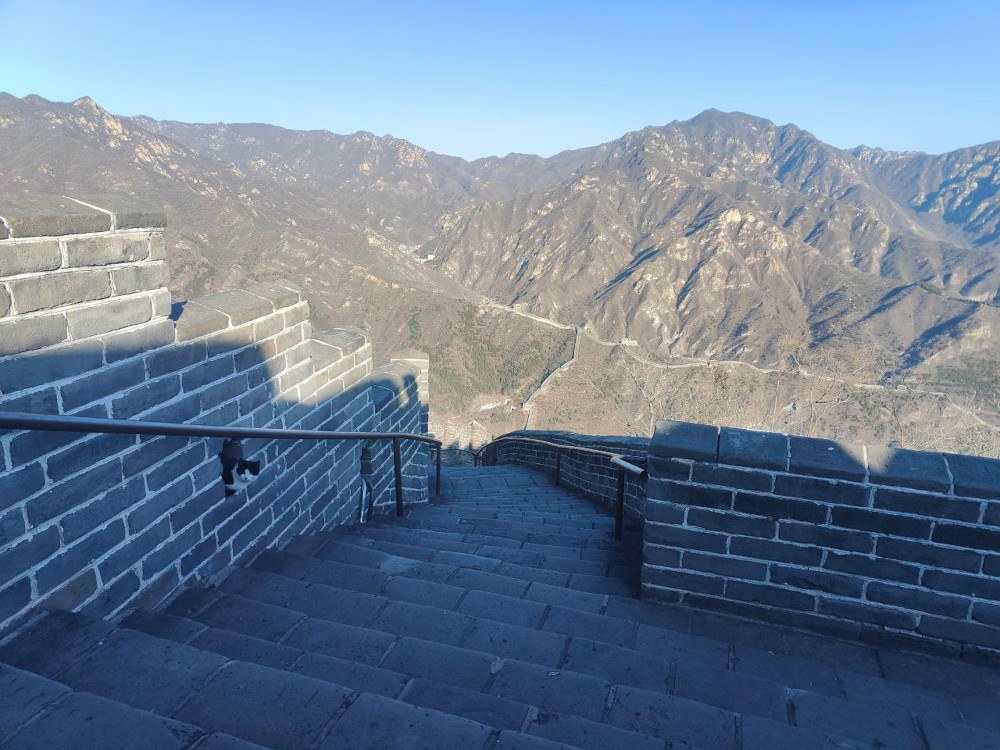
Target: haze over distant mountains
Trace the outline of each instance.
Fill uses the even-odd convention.
[[[437,154],[391,136],[287,130],[269,125],[191,124],[114,116],[86,97],[69,104],[0,94],[0,193],[127,194],[166,211],[175,290],[179,299],[281,272],[305,284],[322,318],[365,325],[394,345],[429,337],[427,326],[464,320],[471,345],[513,363],[525,359],[526,319],[497,318],[488,301],[585,329],[600,340],[631,340],[643,356],[716,358],[765,365],[856,359],[861,351],[872,380],[891,374],[934,379],[947,370],[951,384],[982,396],[997,392],[996,369],[981,364],[1000,361],[1000,141],[936,156],[860,147],[847,151],[831,147],[795,125],[780,126],[750,115],[709,110],[690,120],[628,133],[615,141],[546,158],[520,154],[470,161]],[[546,369],[564,353],[564,344],[539,343],[537,368]],[[514,372],[515,390],[537,377],[528,370]],[[471,382],[472,371],[461,371],[455,384]]]

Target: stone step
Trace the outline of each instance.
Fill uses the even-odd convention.
[[[546,610],[531,610],[524,606],[530,603],[490,594],[491,599],[474,602],[468,611],[477,617],[464,627],[452,621],[452,637],[442,639],[427,619],[451,617],[456,613],[417,605],[403,609],[412,618],[426,620],[416,631],[411,623],[402,623],[400,614],[388,618],[390,631],[407,633],[418,638],[468,646],[503,656],[511,652],[495,649],[498,638],[507,650],[511,638],[531,639],[533,627],[535,636],[546,629],[572,637],[562,652],[562,665],[551,661],[557,644],[534,643],[516,655],[533,662],[526,654],[541,655],[546,666],[567,668],[578,672],[600,676],[612,682],[664,692],[671,680],[681,682],[699,702],[733,711],[775,720],[783,719],[792,706],[804,712],[828,732],[865,739],[851,734],[862,727],[874,737],[893,738],[895,746],[910,747],[912,721],[908,707],[881,702],[874,714],[870,702],[858,703],[799,690],[792,694],[780,684],[727,670],[725,664],[728,654],[716,652],[717,666],[704,662],[692,661],[690,643],[666,640],[671,636],[651,629],[635,634],[633,624],[554,606]],[[950,721],[962,718],[953,704],[937,705],[927,698],[919,704],[923,716],[939,721]],[[282,591],[288,587],[266,576],[261,580],[249,580],[234,592],[256,599],[259,590]],[[468,631],[488,634],[487,638],[469,645],[460,634]],[[306,585],[301,590],[323,599],[317,588]],[[660,657],[674,649],[669,661]],[[329,595],[328,587],[322,587],[322,593]],[[544,625],[536,625],[545,616]]]
[[[449,745],[479,748],[491,737],[492,729],[479,723],[368,693],[360,694],[332,683],[247,662],[234,661],[211,653],[126,628],[119,629],[78,615],[64,614],[49,617],[4,647],[0,659],[32,672],[56,678],[75,690],[88,692],[204,729],[208,733],[224,733],[279,750],[311,746],[323,749],[392,746],[438,747]]]
[[[288,550],[319,559],[378,568],[387,573],[457,585],[512,595],[516,586],[526,587],[528,583],[535,582],[601,594],[619,594],[626,597],[634,596],[637,586],[635,579],[624,580],[613,575],[594,575],[520,565],[463,553],[442,551],[429,555],[432,550],[359,537],[346,536],[340,538],[321,540],[324,546],[316,547],[303,542],[287,546]],[[563,564],[542,562],[541,565],[551,564],[555,567],[567,567]],[[612,567],[611,573],[623,573]]]
[[[736,726],[736,712],[714,707],[683,695],[689,689],[711,695],[701,680],[676,682],[677,694],[667,695],[669,667],[637,675],[638,662],[615,673],[644,683],[646,687],[617,685],[617,680],[510,659],[498,659],[492,654],[404,636],[387,648],[379,663],[380,667],[415,679],[419,688],[412,695],[405,688],[399,700],[442,701],[428,707],[464,706],[484,723],[489,711],[496,711],[494,725],[513,722],[527,714],[510,715],[521,706],[535,705],[538,709],[526,731],[585,747],[624,747],[615,732],[609,732],[601,722],[626,730],[642,726],[655,730],[658,744],[650,746],[642,737],[629,737],[639,747],[662,747],[664,737],[678,743],[691,742],[691,732],[711,732],[707,736],[712,742],[724,736],[731,747],[731,728]],[[280,620],[279,608],[226,594],[211,594],[212,603],[205,606],[206,596],[190,592],[170,608],[175,612],[185,607],[190,616],[204,623],[256,628],[265,620],[270,624],[264,629],[274,641],[302,643],[303,637],[329,652],[347,647],[352,653],[357,651],[344,642],[343,632],[323,634],[323,620],[287,618],[292,624],[287,637],[278,634],[271,626]],[[800,747],[810,747],[821,738],[784,725],[788,710],[780,695],[768,709],[775,718],[766,720],[773,733],[786,730],[800,741]],[[235,641],[242,655],[266,653],[260,645],[249,647],[242,641]],[[515,708],[507,703],[493,704],[479,696],[483,693],[515,702]],[[760,684],[745,684],[746,695],[759,696]],[[613,655],[599,665],[602,671],[612,670]],[[297,635],[303,627],[304,622],[308,636]],[[589,659],[585,653],[580,658],[585,665]],[[758,706],[765,706],[764,701],[755,697]],[[237,615],[238,606],[244,609],[242,617]]]
[[[469,680],[469,674],[454,663],[444,669],[428,670],[427,666],[448,655],[428,649],[426,644],[408,639],[389,653],[390,663],[404,671],[395,671],[361,665],[360,683],[352,684],[343,678],[354,678],[338,665],[333,672],[328,672],[329,663],[339,661],[323,654],[312,654],[293,648],[229,631],[204,627],[192,637],[189,631],[196,623],[179,618],[147,613],[124,620],[123,626],[159,635],[171,633],[176,640],[232,658],[280,668],[343,685],[359,691],[372,683],[370,669],[380,672],[379,687],[394,686],[395,692],[390,697],[418,707],[433,709],[476,721],[499,730],[525,731],[540,717],[539,707],[523,702],[525,696],[519,693],[516,700],[478,689],[489,684],[491,673],[484,670],[475,678]],[[662,747],[662,740],[631,732],[627,726],[611,727],[612,732],[600,725],[600,715],[596,721],[584,720],[591,734],[602,736],[614,746]],[[485,654],[474,654],[492,671],[497,669],[497,661]],[[431,671],[447,680],[430,679],[418,675],[423,671]],[[564,721],[577,717],[553,713],[558,718]],[[602,695],[607,695],[611,685],[601,684]],[[467,680],[468,688],[452,683]],[[179,619],[189,627],[178,624]],[[391,681],[383,675],[392,675]]]
[[[495,544],[497,540],[486,537],[454,534],[449,535],[417,528],[400,528],[394,524],[367,524],[363,528],[338,533],[341,538],[354,538],[373,539],[411,547],[423,547],[427,549],[445,552],[454,552],[500,560],[516,564],[593,575],[607,575],[607,565],[613,565],[618,572],[628,572],[630,578],[637,578],[640,570],[639,562],[620,555],[610,554],[600,550],[592,551],[586,558],[581,555],[585,550],[534,544],[529,544],[516,548],[506,544]]]
[[[410,516],[411,520],[417,520],[424,528],[439,528],[445,530],[461,530],[467,533],[496,534],[549,544],[561,544],[567,546],[585,545],[608,549],[612,549],[623,544],[612,539],[611,528],[604,530],[573,528],[530,522],[522,522],[502,519],[472,518],[467,519],[457,516],[432,515],[429,511],[425,514],[414,511]],[[637,535],[635,531],[629,530],[625,535],[626,540],[634,541]]]
[[[472,510],[455,508],[445,505],[427,505],[415,509],[410,516],[421,519],[442,519],[448,521],[461,519],[468,523],[491,522],[497,521],[534,526],[553,526],[563,529],[597,530],[606,533],[614,529],[614,518],[595,514],[589,518],[569,518],[567,514],[555,512],[500,510]]]
[[[194,750],[262,750],[261,746],[224,735],[205,735],[202,729],[85,692],[75,692],[66,686],[33,673],[0,664],[0,746],[14,750],[33,748],[58,749],[112,747],[136,747],[136,737],[142,737],[142,747],[157,750],[189,749]]]
[[[530,582],[537,581],[600,594],[619,594],[632,597],[637,589],[636,582],[622,581],[613,577],[563,573],[503,563],[495,573],[448,563],[431,562],[393,554],[372,547],[370,541],[348,536],[332,540],[313,537],[301,537],[294,540],[284,549],[290,552],[329,561],[378,569],[390,574],[463,586],[470,589],[476,589],[520,597]]]
[[[411,517],[382,516],[369,523],[359,525],[354,529],[361,534],[368,529],[381,528],[402,531],[412,530],[441,539],[485,543],[527,549],[543,548],[555,555],[579,559],[591,559],[616,562],[637,561],[641,555],[641,542],[636,538],[627,538],[621,542],[612,542],[610,538],[582,539],[572,539],[564,536],[538,533],[524,534],[498,529],[477,530],[463,526],[449,526],[426,523]]]

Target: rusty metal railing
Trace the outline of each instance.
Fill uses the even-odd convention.
[[[474,465],[478,466],[482,465],[482,457],[487,450],[502,442],[521,442],[541,445],[555,449],[555,484],[560,486],[562,457],[563,452],[569,451],[605,457],[616,470],[617,476],[617,489],[616,493],[614,535],[615,540],[621,541],[623,531],[625,478],[627,473],[638,477],[644,481],[647,477],[647,470],[628,460],[628,456],[604,450],[517,435],[503,435],[494,439],[473,453]]]
[[[392,440],[396,516],[403,516],[403,500],[401,446],[402,440],[411,440],[429,444],[436,453],[435,494],[440,495],[441,465],[441,441],[425,435],[406,433],[356,432],[268,428],[249,428],[183,424],[35,414],[0,411],[0,429],[32,430],[87,433],[108,433],[159,436],[248,439],[328,440],[339,441],[354,440],[375,441]]]

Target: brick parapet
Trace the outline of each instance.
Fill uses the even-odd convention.
[[[617,498],[617,471],[605,457],[564,450],[560,462],[560,484],[574,488],[612,508]],[[524,430],[508,434],[564,444],[609,451],[631,457],[641,462],[646,462],[650,442],[648,438],[634,438],[619,436],[591,436],[562,431]],[[540,468],[554,475],[557,450],[548,446],[518,441],[502,441],[487,449],[486,460],[492,463],[516,462]],[[625,510],[628,517],[642,518],[645,496],[644,482],[630,474],[625,477]]]
[[[223,576],[230,565],[267,546],[280,545],[296,535],[356,519],[361,499],[360,444],[311,441],[244,441],[244,455],[261,463],[260,475],[231,497],[224,496],[219,457],[222,440],[9,431],[0,434],[0,632],[41,607],[60,606],[105,616],[165,596],[190,579]],[[401,364],[373,372],[371,346],[365,335],[353,329],[316,334],[319,342],[341,341],[335,353],[316,358],[307,303],[301,289],[283,280],[189,301],[173,310],[161,294],[148,321],[105,333],[96,328],[86,337],[0,355],[0,410],[201,424],[334,430],[421,431],[417,372]],[[404,487],[408,503],[427,500],[426,449],[404,444]],[[51,309],[80,328],[85,302]],[[136,264],[116,261],[93,269],[107,275]],[[380,505],[393,495],[390,453],[388,494],[383,487]],[[401,386],[397,397],[383,398],[386,387]],[[143,294],[113,296],[127,302]]]
[[[874,641],[892,639],[926,650],[996,661],[1000,650],[1000,463],[997,459],[913,451],[661,420],[651,441],[644,532],[643,592],[648,597],[688,603]]]

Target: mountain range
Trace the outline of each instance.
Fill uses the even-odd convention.
[[[434,153],[392,136],[289,130],[262,124],[194,124],[112,115],[87,97],[67,104],[0,94],[0,193],[125,194],[166,212],[175,298],[182,299],[277,274],[290,276],[307,287],[319,321],[364,325],[385,349],[414,344],[431,349],[443,413],[465,416],[498,397],[518,404],[573,352],[573,326],[596,341],[615,342],[643,361],[714,360],[943,390],[983,415],[998,411],[1000,332],[1000,141],[937,155],[859,147],[849,151],[827,145],[803,129],[740,113],[705,112],[692,119],[632,132],[608,143],[546,157],[519,154],[468,161]]]

